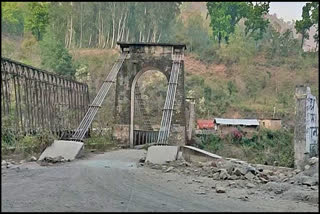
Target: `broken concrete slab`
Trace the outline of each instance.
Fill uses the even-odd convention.
[[[178,159],[177,158],[179,147],[177,146],[152,146],[148,148],[148,150],[146,160],[146,162],[149,162],[155,164],[164,164],[169,161],[173,161]]]
[[[185,160],[192,162],[205,162],[213,160],[222,159],[222,157],[212,153],[206,151],[192,146],[181,146],[180,149],[182,151],[182,155]]]
[[[79,156],[83,148],[83,144],[84,145],[82,142],[72,141],[59,140],[55,140],[53,144],[45,149],[45,150],[41,155],[38,160],[42,160],[46,157],[55,158],[59,156],[61,156],[65,159],[68,160],[73,160]]]

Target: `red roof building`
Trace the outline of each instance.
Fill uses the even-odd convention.
[[[212,120],[208,120],[198,119],[197,122],[197,129],[213,129],[214,127],[214,121]]]

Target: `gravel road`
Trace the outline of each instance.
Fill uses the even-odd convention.
[[[234,211],[241,212],[254,211],[263,212],[268,211],[291,212],[295,211],[312,212],[318,211],[318,205],[292,201],[265,199],[261,197],[250,196],[248,201],[241,200],[230,192],[220,194],[213,191],[211,180],[204,180],[200,182],[193,182],[194,178],[173,173],[163,173],[158,170],[138,166],[138,160],[146,155],[146,151],[127,149],[92,155],[86,158],[68,163],[58,164],[51,166],[41,166],[34,162],[25,163],[8,169],[2,169],[2,194],[1,201],[2,211],[7,212],[17,211],[40,212],[78,211],[83,212],[90,211],[109,212],[114,211],[121,212],[132,211],[171,212],[200,211]]]

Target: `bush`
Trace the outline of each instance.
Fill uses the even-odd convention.
[[[76,73],[76,69],[73,62],[71,54],[69,54],[68,50],[65,48],[63,42],[58,40],[57,38],[50,29],[49,27],[47,31],[44,36],[43,41],[40,42],[41,54],[41,62],[42,66],[46,69],[53,70],[54,72],[65,76],[74,77],[75,73]]]
[[[284,130],[280,130],[274,131],[266,129],[261,129],[258,134],[253,136],[252,139],[242,138],[240,142],[248,158],[254,162],[262,164],[273,164],[276,160],[280,166],[290,167],[294,167],[294,156],[293,135],[291,132]]]
[[[222,149],[223,147],[223,141],[219,136],[212,134],[208,135],[204,135],[196,137],[195,140],[198,148],[203,149],[210,152],[216,152]]]

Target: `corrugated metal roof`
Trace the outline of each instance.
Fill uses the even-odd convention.
[[[236,125],[253,126],[259,126],[259,123],[257,119],[229,119],[219,118],[215,118],[215,122],[216,124],[225,125]]]

